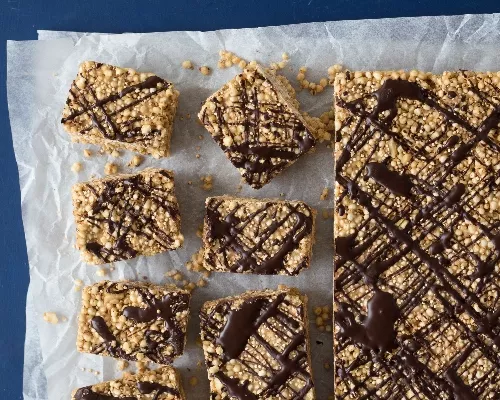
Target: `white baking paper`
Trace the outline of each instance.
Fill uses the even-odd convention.
[[[174,169],[186,245],[181,250],[151,257],[116,263],[110,279],[141,279],[145,276],[156,284],[166,282],[165,272],[177,268],[191,280],[198,280],[198,274],[187,272],[184,265],[200,246],[200,240],[195,233],[202,221],[204,200],[208,195],[233,194],[260,197],[281,197],[304,200],[319,210],[317,236],[311,268],[296,277],[245,276],[234,274],[212,274],[207,287],[194,291],[187,352],[173,364],[180,369],[189,399],[208,399],[208,383],[205,370],[197,364],[202,358],[202,350],[195,342],[199,332],[198,310],[204,301],[256,288],[275,287],[280,283],[298,287],[309,295],[311,306],[330,304],[332,293],[332,219],[323,220],[321,210],[332,208],[332,200],[320,201],[322,189],[333,185],[333,162],[330,149],[321,144],[315,153],[305,156],[260,191],[245,187],[237,193],[240,175],[195,119],[202,101],[239,71],[235,68],[220,71],[216,67],[219,49],[228,49],[249,60],[255,59],[265,64],[280,60],[284,51],[290,54],[292,71],[287,68],[283,71],[294,83],[298,67],[308,66],[307,78],[316,81],[325,76],[327,67],[338,62],[352,69],[419,69],[437,72],[453,69],[500,70],[500,14],[315,23],[286,26],[209,32],[185,32],[109,35],[40,31],[40,41],[8,42],[8,98],[14,147],[19,170],[23,217],[29,260],[31,281],[28,294],[24,382],[24,399],[69,400],[71,389],[120,376],[114,359],[78,354],[75,349],[76,330],[80,293],[74,291],[74,279],[81,279],[87,284],[98,281],[97,269],[82,263],[74,246],[75,227],[73,222],[70,195],[70,185],[94,175],[102,176],[105,163],[112,160],[108,155],[96,155],[84,160],[83,149],[93,147],[72,143],[60,127],[60,115],[71,82],[81,61],[95,60],[155,73],[173,82],[181,93],[179,109],[172,142],[172,157],[160,160],[148,159],[142,167],[155,166]],[[324,368],[325,361],[331,363],[331,334],[319,332],[311,317],[311,348],[318,399],[326,399],[333,390],[333,372]],[[332,106],[332,92],[331,88],[313,97],[306,92],[298,94],[304,110],[316,115]],[[68,320],[55,325],[44,322],[42,314],[51,310]],[[204,175],[213,175],[214,188],[208,192],[201,189],[200,179]],[[116,161],[126,173],[131,153],[125,153]],[[213,75],[203,76],[196,68],[202,65],[213,67]],[[71,164],[80,160],[85,168],[78,174],[71,172]],[[190,59],[197,67],[193,70],[181,69],[181,62]],[[198,377],[199,383],[194,388],[187,382],[192,375]],[[98,371],[99,375],[88,373],[88,369]]]

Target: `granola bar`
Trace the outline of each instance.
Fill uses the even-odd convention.
[[[315,211],[303,202],[266,199],[238,198],[227,196],[210,197],[206,201],[206,213],[203,232],[204,266],[207,270],[263,274],[296,275],[302,270],[309,267],[312,254],[312,248],[314,241]]]
[[[116,380],[104,382],[75,390],[72,395],[72,400],[150,400],[154,398],[156,400],[184,400],[185,397],[178,371],[171,367],[163,367],[158,369],[144,372],[133,375],[128,373],[124,378]]]
[[[500,73],[448,72],[438,75],[416,71],[348,72],[338,75],[335,82],[336,154],[335,272],[334,309],[335,392],[337,399],[497,399],[500,392],[500,195]]]
[[[137,174],[125,174],[96,179],[74,185],[72,194],[77,233],[77,247],[81,252],[83,261],[92,264],[100,264],[133,258],[139,255],[152,255],[177,248],[183,244],[183,237],[180,231],[180,214],[174,191],[174,182],[173,173],[167,170],[148,168]]]
[[[311,128],[298,110],[298,103],[291,95],[289,84],[283,84],[283,77],[278,77],[259,66],[243,71],[206,100],[199,114],[200,120],[248,184],[255,188],[260,188],[304,154],[312,150],[316,142]]]
[[[136,282],[124,281],[118,282],[103,281],[84,288],[82,294],[82,307],[78,325],[77,348],[80,352],[103,355],[133,361],[152,361],[159,364],[170,364],[174,359],[182,354],[185,346],[187,325],[189,314],[190,295],[188,291],[180,289],[172,285],[160,286],[144,282]]]
[[[313,400],[315,396],[310,363],[307,310],[307,298],[299,293],[296,289],[281,288],[277,290],[250,291],[234,297],[230,297],[205,303],[201,311],[201,335],[210,384],[211,398],[218,399],[243,399],[247,400],[270,399],[300,399]]]
[[[71,86],[61,120],[64,128],[76,142],[100,145],[107,149],[126,149],[144,154],[150,154],[156,157],[164,157],[169,155],[171,134],[178,101],[179,92],[174,88],[173,84],[151,73],[140,73],[130,68],[124,68],[87,60],[80,65],[78,74]]]

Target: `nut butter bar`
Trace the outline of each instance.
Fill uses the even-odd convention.
[[[204,264],[206,269],[215,271],[266,274],[295,275],[304,269],[309,267],[314,239],[315,217],[316,211],[303,202],[266,199],[238,198],[227,196],[210,197],[206,201],[206,214],[204,222],[203,239]]]
[[[79,320],[77,343],[77,349],[81,352],[113,357],[133,361],[150,361],[160,364],[170,364],[174,359],[182,354],[185,345],[187,324],[189,315],[190,295],[188,291],[180,289],[172,285],[160,286],[144,282],[136,282],[124,281],[118,282],[103,281],[84,288],[82,294],[82,308]]]
[[[249,291],[237,296],[210,301],[204,304],[200,313],[201,321],[201,336],[210,383],[211,399],[244,399],[248,400],[271,399],[302,399],[311,400],[315,398],[310,359],[307,310],[307,297],[301,294],[295,289],[283,287],[277,290]]]
[[[78,74],[71,86],[61,120],[64,128],[76,142],[100,145],[107,149],[125,149],[144,154],[150,154],[156,157],[164,157],[169,155],[171,134],[178,101],[179,92],[174,88],[173,84],[151,73],[140,73],[130,68],[124,68],[91,61],[86,61],[80,65]]]
[[[230,81],[205,101],[199,114],[200,120],[232,163],[239,171],[247,183],[257,189],[268,183],[271,179],[297,160],[302,155],[313,149],[316,141],[311,129],[298,110],[298,102],[293,98],[289,86],[283,83],[283,78],[266,71],[258,65],[256,68],[246,69]]]
[[[148,168],[137,174],[121,174],[77,184],[73,186],[72,194],[77,233],[77,247],[81,252],[83,260],[90,264],[100,264],[133,258],[139,255],[152,255],[177,248],[183,244],[183,237],[180,231],[180,214],[174,191],[174,180],[173,173],[167,170]]]
[[[128,373],[124,378],[117,380],[104,382],[75,390],[72,395],[72,400],[156,400],[184,400],[185,397],[178,371],[171,367],[166,366],[161,368],[140,373],[133,375]]]
[[[348,72],[338,75],[335,82],[336,150],[335,278],[334,309],[335,392],[337,399],[497,399],[500,392],[500,177],[500,73],[446,72],[441,75],[412,71],[407,72]]]

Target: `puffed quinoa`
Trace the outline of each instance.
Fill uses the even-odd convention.
[[[153,371],[149,370],[141,372],[137,374],[124,373],[122,379],[104,382],[89,386],[83,387],[73,391],[72,396],[72,400],[126,399],[147,400],[151,399],[160,400],[185,400],[185,396],[178,371],[171,367],[162,367]]]
[[[294,275],[309,267],[312,254],[312,245],[314,241],[315,217],[316,211],[303,202],[266,199],[238,198],[229,196],[207,197],[203,232],[204,268],[210,271],[216,271],[267,274]],[[262,232],[267,233],[263,241]]]
[[[89,158],[93,155],[92,151],[89,149],[84,149],[83,151],[84,157]]]
[[[81,250],[83,261],[92,264],[102,264],[131,258],[141,255],[152,255],[180,247],[184,239],[180,231],[180,218],[177,201],[175,195],[173,173],[167,170],[149,168],[137,174],[125,174],[79,183],[73,186],[72,194],[77,233],[76,247]],[[115,223],[122,227],[117,231],[108,221],[110,215]]]
[[[62,117],[62,124],[73,140],[77,142],[100,145],[107,150],[126,149],[144,154],[151,154],[156,157],[168,157],[170,146],[170,139],[177,106],[179,93],[172,84],[151,73],[141,73],[129,68],[123,68],[91,61],[86,61],[80,65],[78,76],[72,84]]]
[[[82,163],[78,162],[76,162],[72,164],[71,170],[76,173],[80,172],[82,169],[83,168]]]
[[[117,173],[118,171],[118,167],[116,164],[112,163],[107,163],[105,164],[104,173],[107,175],[112,175]]]
[[[211,69],[207,66],[201,66],[199,69],[202,74],[205,75],[210,75],[211,73]]]
[[[160,286],[145,282],[122,281],[118,282],[104,281],[85,287],[82,292],[82,307],[78,325],[77,348],[80,352],[103,355],[142,363],[137,365],[140,369],[149,361],[161,364],[170,364],[174,359],[182,354],[184,349],[189,311],[190,296],[188,292],[171,285]]]
[[[44,312],[43,317],[44,321],[45,321],[52,324],[57,324],[59,321],[59,319],[56,313],[54,312]]]
[[[229,399],[231,393],[237,393],[243,399],[291,399],[301,392],[301,399],[314,400],[315,396],[310,362],[307,311],[307,298],[294,289],[283,287],[277,290],[251,291],[235,296],[211,301],[204,304],[200,313],[201,323],[201,336],[210,385],[211,399]]]
[[[131,167],[135,167],[139,166],[142,162],[143,161],[143,157],[139,156],[140,155],[136,155],[130,160],[129,165]]]
[[[186,60],[182,62],[182,67],[185,69],[194,69],[193,63],[189,60]]]
[[[419,71],[346,71],[335,74],[336,173],[334,233],[335,239],[334,340],[335,362],[335,389],[337,397],[355,399],[367,398],[374,393],[380,398],[418,397],[424,399],[496,399],[500,390],[498,375],[500,340],[497,314],[500,282],[500,213],[490,205],[500,197],[500,139],[498,132],[500,121],[500,74],[491,72],[452,71],[437,75]]]

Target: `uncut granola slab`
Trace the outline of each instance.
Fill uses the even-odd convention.
[[[239,74],[206,100],[198,116],[200,120],[232,163],[239,171],[247,183],[255,188],[260,188],[304,154],[312,150],[316,141],[311,129],[298,110],[298,103],[288,82],[284,82],[285,78],[276,76],[271,72],[265,71],[260,65],[255,68],[245,69],[243,73]]]
[[[129,259],[142,255],[149,256],[180,247],[184,241],[180,229],[180,214],[174,191],[174,177],[171,171],[160,169],[148,168],[137,174],[122,174],[75,184],[72,189],[73,209],[77,231],[77,248],[81,251],[82,259],[89,264],[100,264]]]
[[[148,360],[161,364],[169,364],[177,357],[183,353],[186,339],[186,332],[189,315],[189,308],[190,296],[189,292],[171,285],[163,286],[140,282],[123,281],[119,282],[104,281],[85,287],[82,293],[82,307],[78,325],[77,348],[80,352],[95,354],[134,361]]]
[[[303,202],[266,199],[238,198],[229,196],[207,197],[203,234],[204,264],[206,269],[215,271],[266,274],[295,275],[310,265],[314,240],[315,217],[316,211]]]
[[[497,399],[500,392],[500,183],[500,73],[448,72],[441,75],[413,71],[409,73],[397,72],[362,72],[339,74],[335,80],[336,150],[336,174],[334,336],[336,399]]]
[[[184,400],[185,397],[178,371],[171,367],[163,367],[158,369],[136,374],[135,375],[129,374],[124,378],[116,380],[104,382],[75,390],[72,395],[72,400],[178,400]]]
[[[310,359],[307,310],[307,297],[300,294],[297,290],[285,287],[277,290],[249,291],[237,296],[210,301],[204,304],[200,313],[201,323],[201,336],[210,383],[211,399],[228,399],[254,400],[265,399],[302,399],[311,400],[315,398]]]
[[[61,122],[73,141],[99,145],[107,149],[126,149],[144,154],[150,154],[156,157],[164,157],[169,155],[171,134],[178,101],[179,92],[174,88],[173,84],[151,73],[141,73],[134,70],[91,61],[86,61],[80,65],[78,74],[71,86],[63,113]]]

